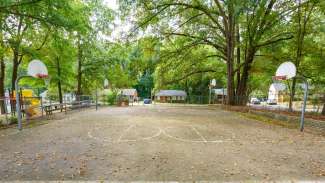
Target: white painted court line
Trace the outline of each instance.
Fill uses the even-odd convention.
[[[92,136],[90,131],[88,131],[88,137],[91,138],[95,138]]]
[[[122,142],[121,141],[123,137],[129,130],[135,126],[136,125],[130,125],[127,129],[123,131],[118,139],[117,143],[118,142]]]
[[[195,127],[191,126],[192,130],[204,141],[202,142],[207,142],[207,141],[203,136],[202,134],[201,136],[201,134]]]
[[[167,131],[170,129],[177,128],[175,127],[166,127],[164,128],[154,127],[157,131],[151,136],[134,139],[123,139],[123,138],[127,133],[129,131],[134,127],[138,125],[132,124],[134,125],[119,125],[113,124],[115,125],[108,125],[111,126],[123,126],[128,127],[123,131],[121,132],[119,137],[118,140],[110,140],[105,137],[96,137],[96,132],[94,137],[92,134],[92,131],[88,131],[87,135],[89,138],[105,142],[115,143],[126,142],[134,142],[151,140],[162,135],[166,136],[167,137],[178,141],[194,143],[224,143],[245,142],[252,142],[251,140],[239,139],[235,138],[215,140],[207,140],[194,126],[190,125],[183,126],[183,128],[188,128],[190,127],[201,139],[197,140],[193,140],[174,136],[169,134]],[[264,140],[253,141],[256,143],[269,143],[273,142],[273,140],[263,139]],[[325,141],[323,140],[317,140],[313,142],[322,143],[320,144],[325,143]],[[95,127],[95,131],[96,130],[100,129],[96,126]],[[234,134],[231,135],[234,137]]]
[[[174,127],[167,127],[167,128],[166,127],[164,131],[163,129],[162,132],[165,136],[170,138],[176,140],[184,142],[197,143],[204,143],[205,141],[201,140],[191,140],[178,137],[173,136],[169,134],[165,131],[167,129],[170,129]],[[226,139],[227,140],[221,140],[207,141],[206,139],[206,144],[207,143],[219,143],[232,142],[230,141]]]
[[[142,138],[138,139],[134,139],[128,140],[130,139],[120,140],[116,142],[134,142],[146,140],[150,140],[161,135],[162,134],[162,130],[159,128],[157,128],[158,130],[159,131],[152,136]]]

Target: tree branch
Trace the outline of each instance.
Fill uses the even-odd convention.
[[[179,78],[175,79],[171,81],[164,82],[165,85],[166,83],[166,85],[181,81],[182,80],[183,80],[193,75],[201,73],[212,72],[216,72],[216,70],[210,69],[206,69],[204,70],[194,71],[187,74]]]
[[[278,35],[276,36],[275,36],[272,38],[262,43],[256,45],[256,49],[257,48],[265,46],[276,43],[282,41],[287,40],[289,40],[295,37],[293,35],[289,35],[286,37],[282,37],[275,39],[273,39],[280,36]]]
[[[224,27],[222,27],[217,18],[214,18],[214,17],[209,10],[201,6],[188,4],[184,3],[166,3],[164,4],[159,5],[156,7],[165,6],[185,6],[185,7],[201,11],[202,12],[206,15],[207,15],[208,18],[217,25],[217,26],[224,35],[226,34],[226,31]]]
[[[162,34],[173,35],[187,37],[194,39],[196,39],[201,40],[207,44],[212,46],[222,53],[225,54],[224,49],[224,45],[220,43],[221,45],[221,46],[215,43],[214,43],[206,38],[201,37],[197,36],[195,36],[183,33],[176,33],[172,32],[174,33],[164,33]]]
[[[29,1],[25,1],[13,4],[2,6],[0,6],[0,9],[4,9],[8,8],[21,6],[33,4],[43,1],[44,0],[33,0]]]

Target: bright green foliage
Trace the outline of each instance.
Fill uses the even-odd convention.
[[[297,0],[280,1],[270,0],[253,1],[243,0],[208,1],[202,0],[120,0],[120,12],[114,12],[104,5],[104,0],[19,0],[4,0],[0,2],[0,61],[4,60],[5,77],[0,79],[5,82],[5,87],[11,88],[16,74],[21,75],[25,73],[29,61],[33,59],[43,60],[48,66],[51,82],[47,89],[54,95],[67,92],[77,92],[80,85],[80,94],[92,94],[97,89],[102,89],[104,80],[108,78],[110,87],[114,90],[120,88],[137,88],[140,97],[149,98],[154,91],[162,89],[183,89],[191,95],[208,95],[208,86],[211,79],[217,79],[217,88],[226,87],[234,88],[232,94],[247,98],[251,94],[267,95],[268,89],[277,66],[284,61],[293,61],[297,63],[299,74],[305,76],[318,91],[323,91],[325,83],[324,60],[325,32],[324,19],[325,5],[323,1],[315,0],[303,0],[300,7]],[[128,38],[111,43],[111,33],[114,29],[113,22],[115,18],[135,20],[134,29],[127,33]],[[27,87],[46,89],[42,80],[24,80],[22,84]],[[307,17],[304,36],[298,31],[302,21],[298,17]]]

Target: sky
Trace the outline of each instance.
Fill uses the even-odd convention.
[[[115,41],[120,38],[122,33],[127,31],[131,29],[131,24],[127,22],[122,22],[118,16],[117,16],[114,21],[114,23],[115,25],[111,35],[110,38],[107,38],[111,41]],[[118,11],[118,0],[104,0],[104,4],[108,6],[110,8],[115,11]]]
[[[117,10],[118,9],[118,5],[117,0],[104,0],[104,3],[109,7],[114,10]]]

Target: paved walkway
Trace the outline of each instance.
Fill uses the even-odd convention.
[[[325,138],[307,133],[301,133],[297,130],[267,124],[242,117],[238,114],[200,106],[193,106],[189,107],[181,106],[176,107],[152,105],[153,106],[136,106],[124,108],[112,107],[102,108],[97,111],[91,109],[67,115],[64,119],[51,121],[47,124],[26,129],[20,132],[15,129],[0,130],[0,180],[103,180],[126,181],[189,181],[196,180],[207,181],[218,180],[222,181],[265,180],[325,180]]]

